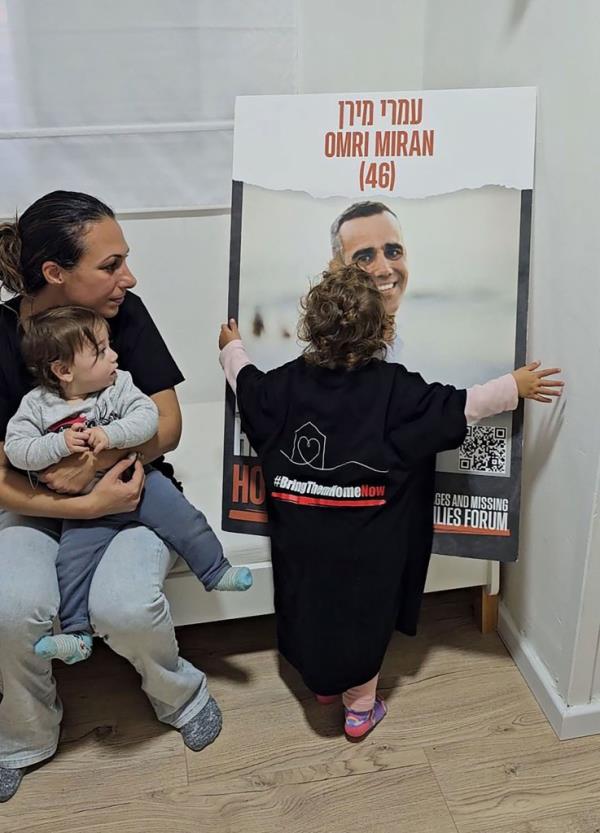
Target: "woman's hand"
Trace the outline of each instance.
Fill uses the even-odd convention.
[[[219,349],[222,350],[230,341],[242,339],[235,319],[231,318],[227,324],[222,324],[221,327],[219,339]]]
[[[93,479],[96,473],[97,465],[95,456],[89,450],[66,458],[58,463],[44,470],[39,477],[40,481],[59,494],[80,494]]]
[[[564,384],[563,380],[550,380],[546,378],[561,372],[559,368],[539,369],[541,362],[537,361],[531,363],[512,372],[518,387],[519,397],[533,400],[544,403],[548,403],[552,401],[551,397],[557,397],[561,395]]]
[[[143,467],[136,455],[131,455],[117,462],[102,478],[86,498],[89,507],[87,517],[91,519],[111,514],[130,512],[136,509],[142,493],[145,478]],[[123,473],[131,466],[133,466],[133,475],[127,483],[122,480]]]

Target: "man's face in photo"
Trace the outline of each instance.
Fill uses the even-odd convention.
[[[393,315],[397,312],[408,281],[408,273],[405,248],[401,228],[395,216],[385,210],[384,212],[366,217],[357,217],[344,222],[339,229],[339,238],[341,245],[341,254],[344,264],[354,263],[371,275],[377,287],[383,295],[386,311]]]

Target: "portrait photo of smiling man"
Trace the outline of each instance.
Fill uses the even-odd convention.
[[[351,205],[336,218],[331,227],[331,247],[333,259],[345,265],[356,264],[371,276],[377,288],[383,296],[386,311],[395,317],[408,284],[408,270],[405,244],[401,227],[397,215],[382,202],[362,201]],[[398,334],[389,349],[387,359],[395,361],[401,361],[402,341]]]
[[[237,298],[235,313],[253,357],[261,367],[271,368],[296,357],[302,349],[296,334],[300,300],[325,268],[354,263],[370,274],[395,322],[395,335],[386,359],[419,369],[425,378],[467,385],[477,383],[482,373],[488,376],[500,375],[505,365],[513,360],[515,341],[521,198],[518,190],[492,186],[415,199],[354,200],[340,197],[316,198],[307,193],[267,189],[244,183],[239,244],[241,258],[229,288]]]
[[[381,202],[365,201],[354,203],[336,218],[331,228],[331,244],[333,257],[337,257],[346,265],[353,263],[359,266],[371,275],[378,289],[383,295],[387,312],[395,315],[408,282],[408,272],[404,239],[398,218],[390,208]]]

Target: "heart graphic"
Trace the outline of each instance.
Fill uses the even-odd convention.
[[[321,444],[319,440],[315,438],[299,437],[297,446],[298,452],[303,461],[308,464],[312,463],[317,458],[321,452]]]

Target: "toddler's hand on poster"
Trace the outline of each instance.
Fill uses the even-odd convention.
[[[559,368],[540,368],[541,362],[537,361],[511,372],[517,384],[519,397],[533,400],[544,403],[550,403],[553,397],[557,397],[561,395],[564,384],[563,380],[551,380],[547,378],[561,372]]]
[[[219,337],[219,349],[221,350],[232,341],[235,340],[242,339],[235,319],[231,318],[227,324],[222,324]]]
[[[88,445],[96,455],[110,447],[108,436],[101,427],[95,427],[90,429],[89,428]]]

